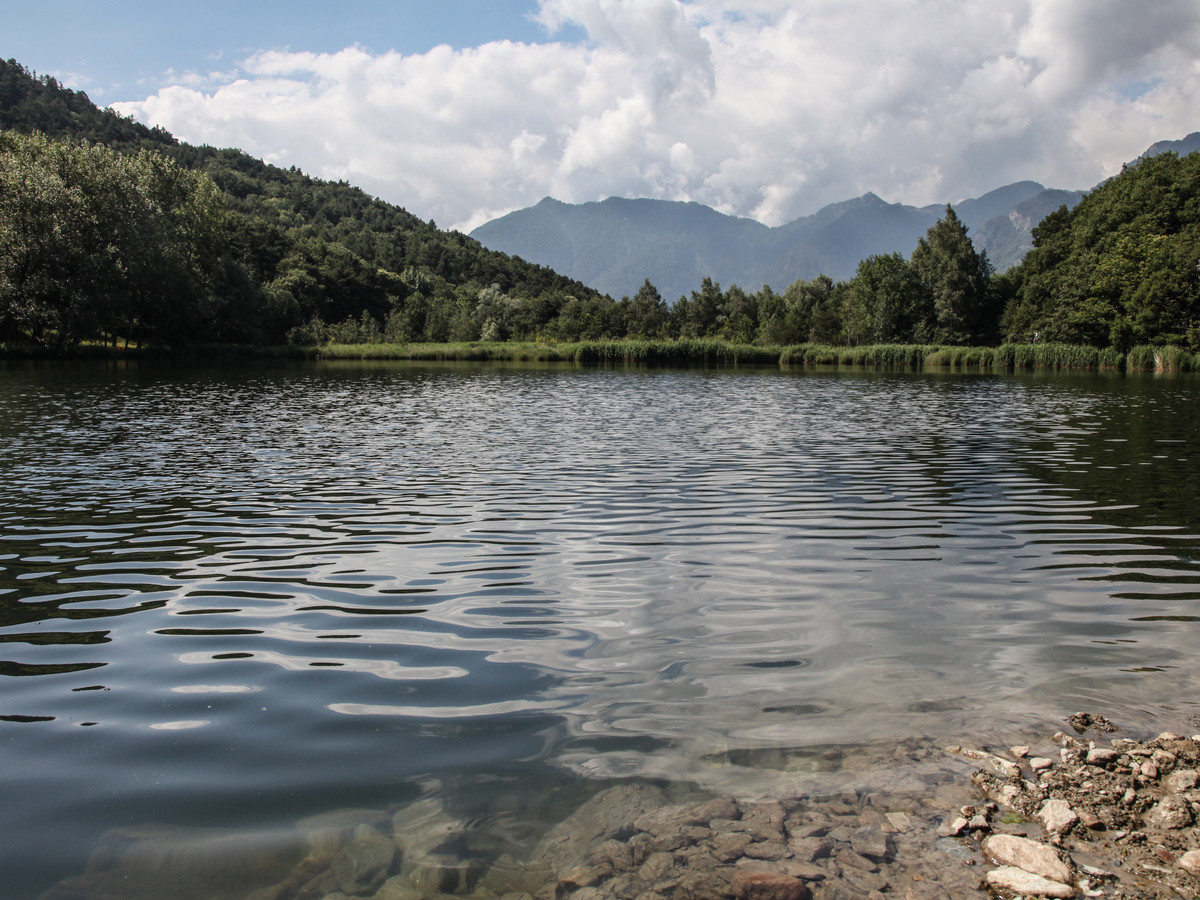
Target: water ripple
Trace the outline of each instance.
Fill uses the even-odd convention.
[[[509,765],[540,779],[551,766],[595,776],[645,774],[717,783],[747,777],[744,762],[764,748],[822,747],[913,735],[998,729],[1099,704],[1146,722],[1158,705],[1195,705],[1200,588],[1196,381],[1183,379],[608,370],[532,367],[303,365],[254,368],[7,366],[0,390],[0,679],[6,770],[30,773],[23,786],[12,783],[6,833],[25,834],[17,854],[55,866],[63,821],[77,838],[119,821],[189,820],[243,807],[250,791],[261,819],[361,801],[427,774],[468,782]]]

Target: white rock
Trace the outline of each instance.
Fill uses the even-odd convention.
[[[1007,778],[1012,778],[1020,775],[1020,769],[1016,764],[990,753],[972,748],[966,748],[955,745],[946,748],[947,752],[962,756],[976,762],[996,775]]]
[[[1053,767],[1053,761],[1047,758],[1041,757],[1034,757],[1028,761],[1033,772],[1040,772],[1048,770]]]
[[[1072,880],[1071,870],[1050,847],[1029,839],[1013,835],[1002,834],[988,837],[982,843],[982,849],[985,855],[999,865],[1014,866],[1036,875],[1064,884],[1070,884]]]
[[[1005,783],[998,788],[988,792],[988,796],[992,797],[998,803],[1008,808],[1012,808],[1022,794],[1020,786],[1010,783]]]
[[[1194,876],[1200,877],[1200,850],[1191,850],[1181,856],[1179,860],[1179,865]]]
[[[1026,745],[1018,745],[1010,748],[1010,753],[1017,758],[1023,758],[1029,754],[1031,748]]]
[[[1194,789],[1200,779],[1200,774],[1194,769],[1181,769],[1173,772],[1163,780],[1163,788],[1173,793],[1181,793]]]
[[[1065,800],[1057,799],[1052,799],[1046,801],[1036,815],[1037,820],[1041,821],[1047,831],[1056,834],[1062,833],[1068,830],[1078,822],[1078,817]]]
[[[986,882],[997,891],[1010,891],[1016,894],[1032,895],[1053,898],[1073,898],[1076,893],[1075,887],[1050,880],[1013,866],[1006,866],[987,872]]]
[[[1158,803],[1145,814],[1145,821],[1149,824],[1171,830],[1183,829],[1193,822],[1193,815],[1189,805],[1185,800],[1176,796],[1169,796]]]

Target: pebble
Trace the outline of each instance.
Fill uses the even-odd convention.
[[[1106,768],[1110,767],[1119,760],[1121,755],[1118,751],[1106,748],[1093,748],[1088,751],[1086,758],[1086,762],[1090,765],[1094,765]]]
[[[734,877],[733,886],[735,895],[743,900],[805,900],[811,896],[811,892],[805,883],[799,879],[788,875],[758,872],[739,872]]]
[[[958,836],[968,829],[969,824],[969,820],[961,816],[958,816],[951,820],[948,824],[944,824],[938,833],[945,836]]]

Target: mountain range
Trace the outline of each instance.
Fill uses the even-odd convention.
[[[469,234],[487,248],[511,254],[552,269],[615,298],[634,294],[647,277],[669,302],[698,289],[703,278],[753,291],[767,283],[779,291],[795,281],[825,274],[838,281],[852,278],[860,261],[870,255],[897,252],[908,257],[928,228],[944,215],[945,204],[917,207],[887,202],[870,192],[860,197],[829,205],[810,215],[773,228],[750,219],[726,215],[696,202],[615,198],[573,205],[549,198],[481,225]],[[1034,181],[1020,181],[953,205],[979,250],[985,250],[995,269],[1001,272],[1020,262],[1032,245],[1032,229],[1048,214],[1064,205],[1071,209],[1085,195],[1085,191],[1050,189]],[[1200,131],[1180,140],[1155,143],[1142,157],[1169,151],[1184,155],[1200,148]]]

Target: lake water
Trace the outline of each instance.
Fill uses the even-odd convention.
[[[430,794],[505,828],[521,814],[560,818],[591,784],[632,777],[675,779],[737,793],[767,792],[778,779],[811,779],[815,790],[872,778],[870,767],[805,770],[804,759],[916,737],[986,743],[1058,727],[1075,710],[1099,711],[1136,730],[1193,721],[1200,708],[1200,380],[1190,377],[631,369],[402,363],[190,366],[9,363],[0,369],[0,881],[10,898],[33,897],[60,878],[79,873],[104,830],[151,822],[251,830],[274,828],[337,806],[383,806]]]

